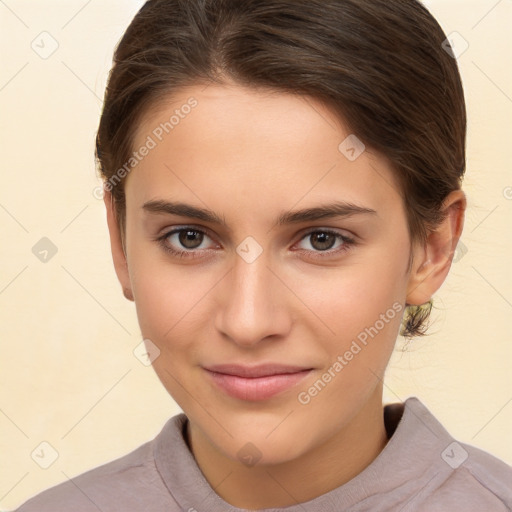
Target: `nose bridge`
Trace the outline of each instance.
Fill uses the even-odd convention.
[[[287,322],[283,304],[278,304],[277,298],[280,284],[268,267],[269,257],[266,252],[262,252],[256,257],[246,257],[253,248],[249,247],[249,251],[243,252],[248,247],[241,243],[234,258],[232,271],[226,277],[224,284],[226,288],[223,295],[224,301],[219,310],[218,329],[239,345],[251,345],[273,334],[283,334],[283,330],[287,328]]]

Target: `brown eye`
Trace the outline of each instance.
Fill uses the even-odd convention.
[[[329,229],[313,229],[304,234],[298,246],[301,253],[310,258],[322,258],[338,256],[353,248],[356,244],[354,239],[345,235]]]
[[[180,230],[178,238],[179,242],[184,248],[189,249],[194,249],[201,245],[203,241],[204,237],[204,233],[196,230],[187,229],[185,230]]]
[[[332,233],[319,231],[309,235],[311,246],[320,251],[330,250],[334,245],[339,235],[335,237]]]

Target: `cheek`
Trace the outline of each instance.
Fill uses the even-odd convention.
[[[201,271],[193,266],[171,264],[160,257],[151,260],[147,254],[133,260],[132,283],[139,326],[143,337],[149,339],[159,348],[161,356],[152,364],[159,375],[164,369],[172,370],[173,374],[181,374],[185,363],[192,365],[196,364],[202,342],[212,336],[212,299],[215,295],[215,287],[222,275],[213,269],[205,268]]]
[[[394,347],[398,335],[403,314],[406,289],[405,268],[408,254],[388,251],[382,248],[366,254],[365,258],[352,265],[331,270],[313,279],[309,277],[300,281],[297,277],[296,282],[302,282],[301,288],[298,294],[305,298],[304,302],[316,314],[316,319],[310,322],[311,335],[320,340],[327,355],[326,364],[328,368],[341,355],[344,378],[337,380],[345,387],[356,386],[367,380],[372,380],[372,372],[362,372],[361,368],[372,368],[377,376],[383,372]]]
[[[295,276],[292,282],[301,283],[296,293],[324,324],[323,329],[335,336],[344,338],[356,335],[361,330],[377,321],[381,315],[389,311],[389,316],[393,316],[399,306],[395,305],[404,301],[406,288],[406,279],[402,269],[405,267],[404,258],[387,257],[369,258],[356,264],[329,270],[324,274],[316,276]]]
[[[169,344],[171,340],[182,339],[184,335],[194,329],[194,325],[201,310],[201,297],[205,295],[206,291],[198,288],[194,288],[194,283],[176,275],[176,272],[171,272],[160,277],[158,273],[151,275],[139,275],[133,284],[137,314],[142,334],[146,337],[153,338],[156,344],[162,345]]]
[[[353,267],[347,273],[341,272],[330,279],[323,289],[325,293],[315,295],[316,301],[312,307],[328,328],[322,328],[327,335],[320,337],[315,328],[310,327],[310,331],[325,352],[324,365],[317,376],[318,380],[300,389],[301,394],[296,397],[300,404],[310,404],[314,407],[320,423],[331,424],[336,419],[354,410],[370,396],[382,380],[390,357],[396,342],[404,309],[403,300],[403,283],[398,276],[396,269],[390,269],[386,262],[382,265]]]
[[[158,345],[162,345],[187,323],[187,317],[193,314],[194,304],[198,303],[198,296],[202,291],[198,289],[196,280],[187,279],[187,271],[180,270],[180,266],[172,265],[165,261],[165,257],[151,246],[142,247],[142,245],[131,252],[130,267],[130,274],[139,324],[144,337],[151,339]]]
[[[196,354],[195,340],[204,339],[204,326],[199,319],[210,317],[202,312],[205,302],[200,300],[207,290],[199,289],[195,280],[190,280],[185,273],[167,265],[163,265],[163,270],[155,265],[148,265],[143,272],[136,272],[133,281],[138,321],[143,338],[148,339],[158,348],[159,354],[152,362],[153,369],[167,391],[182,408],[187,407],[191,396],[200,396],[201,391],[196,385],[193,376]]]

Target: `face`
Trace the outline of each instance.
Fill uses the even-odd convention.
[[[234,461],[249,441],[256,447],[262,462],[274,463],[292,460],[338,433],[380,389],[384,371],[395,343],[410,285],[407,271],[410,248],[405,209],[391,166],[384,157],[355,146],[349,130],[322,104],[309,98],[228,85],[184,88],[145,117],[136,134],[134,149],[150,148],[126,177],[126,271],[117,269],[124,287],[133,293],[142,335],[161,351],[152,363],[162,383],[186,414],[194,428],[221,452]],[[242,376],[253,370],[265,376]]]

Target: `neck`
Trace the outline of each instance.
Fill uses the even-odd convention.
[[[200,431],[189,423],[187,428],[188,442],[197,463],[209,484],[222,499],[236,507],[256,510],[264,508],[286,507],[311,500],[344,484],[363,471],[379,454],[387,443],[382,404],[382,389],[377,389],[370,399],[348,424],[329,439],[295,459],[278,464],[248,467],[227,457],[217,450]],[[228,476],[219,483],[219,474]]]

